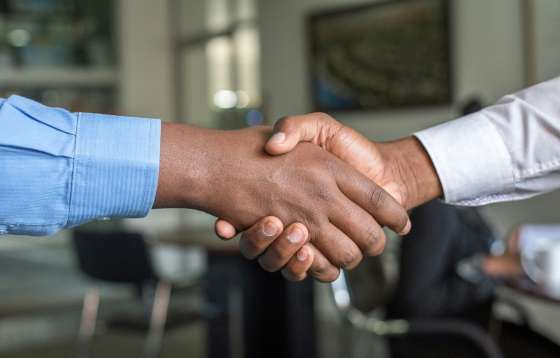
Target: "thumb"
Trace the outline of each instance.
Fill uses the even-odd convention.
[[[336,131],[341,125],[325,113],[312,113],[310,114],[285,117],[276,122],[273,129],[273,134],[266,144],[265,149],[269,154],[274,155],[284,154],[293,150],[298,143],[303,142],[314,142],[322,147],[322,141],[326,141],[331,136],[327,135]]]
[[[229,240],[233,238],[237,235],[237,231],[236,229],[232,224],[225,220],[221,219],[217,219],[215,223],[215,231],[218,237],[219,237],[224,240]]]

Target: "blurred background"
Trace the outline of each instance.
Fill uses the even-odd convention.
[[[560,357],[560,298],[543,290],[515,268],[486,260],[510,255],[507,240],[518,240],[511,232],[521,224],[560,224],[559,192],[522,202],[496,205],[477,210],[451,208],[435,201],[413,212],[414,238],[393,237],[385,253],[332,285],[309,282],[292,284],[240,258],[235,242],[223,243],[213,235],[213,217],[190,210],[157,210],[144,219],[98,222],[48,238],[4,237],[0,240],[0,357],[119,357],[123,356],[204,357],[434,357],[549,357]],[[0,0],[0,97],[19,94],[49,105],[80,111],[133,115],[227,129],[272,123],[282,116],[322,110],[374,140],[391,140],[480,109],[504,95],[560,75],[560,0],[419,0],[399,1],[315,0]]]

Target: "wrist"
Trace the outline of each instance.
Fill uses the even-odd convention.
[[[379,149],[385,162],[388,167],[387,169],[400,188],[404,207],[408,209],[418,206],[428,201],[442,196],[443,192],[439,178],[431,160],[428,154],[418,139],[413,136],[390,142],[379,144]]]
[[[209,194],[208,181],[211,158],[208,144],[216,131],[184,125],[166,123],[162,125],[161,139],[160,169],[157,193],[154,208],[186,208],[201,209]]]

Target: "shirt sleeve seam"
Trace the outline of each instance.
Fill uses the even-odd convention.
[[[457,205],[478,206],[485,205],[489,203],[494,203],[504,201],[517,201],[530,198],[538,194],[532,194],[522,195],[515,197],[511,197],[516,191],[510,191],[512,192],[505,193],[488,195],[477,197],[473,199],[463,200],[456,202]]]
[[[17,223],[0,223],[1,226],[4,226],[8,228],[19,227],[59,227],[63,226],[64,223],[60,222],[62,223],[46,224],[37,224]]]
[[[510,200],[514,199],[510,196],[516,191],[514,187],[510,192],[498,194],[482,196],[467,200],[459,201],[458,204],[471,205],[482,205],[490,201],[501,201]],[[537,176],[548,170],[553,169],[560,166],[560,159],[555,159],[550,161],[540,164],[538,169],[531,168],[526,170],[522,172],[520,177],[515,179],[513,183],[515,185],[530,177],[524,175],[528,174],[532,176]],[[515,198],[519,200],[531,197],[535,195],[526,195]]]
[[[540,163],[534,168],[528,168],[519,172],[519,177],[516,183],[524,179],[527,179],[542,174],[542,173],[552,169],[557,169],[560,165],[560,158],[555,158],[546,162]]]
[[[73,156],[71,172],[69,201],[67,215],[67,219],[65,225],[65,227],[69,225],[71,220],[71,215],[73,206],[74,190],[74,186],[76,173],[76,169],[77,165],[76,162],[78,159],[77,153],[78,147],[78,143],[80,132],[80,128],[81,114],[80,112],[76,114],[76,128],[74,144]]]

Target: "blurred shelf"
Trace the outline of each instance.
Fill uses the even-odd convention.
[[[29,69],[6,69],[0,70],[0,87],[50,87],[57,86],[80,87],[105,87],[114,86],[118,83],[119,77],[118,71],[111,69],[90,69],[68,68],[31,68]]]

